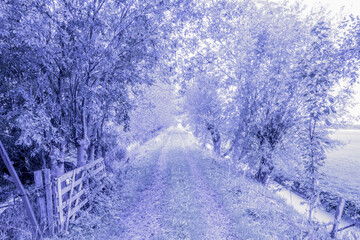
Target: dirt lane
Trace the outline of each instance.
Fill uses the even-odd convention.
[[[164,145],[161,150],[154,172],[151,173],[151,183],[147,183],[149,187],[143,190],[140,195],[140,200],[136,206],[132,209],[128,209],[127,216],[123,221],[124,227],[124,236],[121,237],[121,239],[150,239],[157,235],[161,232],[161,225],[160,220],[162,216],[164,205],[163,197],[164,193],[167,189],[165,181],[165,176],[167,152],[167,147],[168,146]]]
[[[125,216],[126,216],[122,222],[124,229],[121,239],[213,239],[219,240],[224,239],[235,239],[231,237],[231,223],[229,218],[219,203],[216,191],[210,188],[197,166],[196,159],[192,158],[188,150],[191,148],[196,151],[197,146],[193,144],[189,145],[188,135],[183,133],[176,133],[167,137],[162,146],[161,152],[157,158],[152,160],[156,162],[148,180],[147,186],[139,195],[139,201],[132,208],[126,209]]]
[[[218,195],[215,190],[210,188],[205,179],[200,172],[196,163],[196,161],[189,152],[185,152],[187,148],[184,145],[185,156],[189,164],[193,182],[196,188],[196,192],[197,200],[202,207],[201,208],[202,215],[206,222],[206,239],[234,239],[231,234],[230,228],[231,224],[230,219],[220,204],[217,198]]]

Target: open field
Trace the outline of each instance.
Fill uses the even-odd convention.
[[[331,138],[343,141],[345,145],[338,148],[327,153],[328,158],[324,167],[325,178],[320,182],[324,190],[329,190],[342,196],[348,200],[354,200],[360,203],[360,130],[341,129],[343,130],[337,130]]]

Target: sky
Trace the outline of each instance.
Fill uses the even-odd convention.
[[[330,10],[334,12],[339,12],[344,6],[344,12],[348,13],[352,13],[358,15],[360,15],[360,1],[356,0],[307,0],[303,0],[302,2],[306,4],[306,5],[310,7],[315,6],[319,6],[319,5],[323,6],[327,6]],[[290,2],[295,2],[294,0],[290,0]]]
[[[360,15],[360,1],[358,0],[287,0],[288,2],[293,3],[299,2],[304,4],[309,8],[323,6],[327,7],[330,10],[334,13],[339,13],[342,9],[344,13],[351,13],[356,15]],[[282,2],[285,0],[273,0],[271,1],[278,2]]]

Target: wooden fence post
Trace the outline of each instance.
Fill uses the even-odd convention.
[[[33,234],[41,239],[42,239],[42,234],[40,230],[33,211],[26,193],[24,188],[14,168],[12,163],[9,158],[7,153],[1,141],[0,142],[0,153],[7,168],[10,173],[11,177],[12,177],[19,192],[23,201],[26,211],[32,225],[33,225],[35,234]]]
[[[35,185],[37,192],[36,200],[37,204],[38,214],[37,214],[39,218],[40,227],[42,231],[46,228],[47,218],[45,200],[45,193],[44,195],[45,190],[43,182],[42,171],[40,170],[34,172],[34,177]]]
[[[335,216],[335,218],[333,226],[331,233],[331,237],[334,238],[336,237],[336,233],[338,229],[338,226],[342,216],[343,211],[345,204],[345,200],[341,197],[340,197],[336,211]]]
[[[59,232],[62,232],[63,230],[63,222],[64,224],[63,216],[62,199],[62,183],[60,179],[56,179],[57,183],[57,189],[56,191],[58,208],[59,212]]]
[[[53,236],[54,232],[54,225],[53,206],[52,189],[51,178],[51,174],[49,169],[44,169],[45,190],[46,196],[46,205],[47,213],[48,231],[50,236]]]
[[[68,201],[69,202],[68,205],[68,210],[66,219],[65,228],[65,232],[67,232],[69,224],[70,217],[71,215],[72,203],[72,199],[74,190],[74,186],[76,179],[76,172],[74,169],[71,183],[71,188]]]

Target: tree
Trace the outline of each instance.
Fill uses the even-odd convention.
[[[185,94],[184,106],[187,111],[190,124],[194,125],[196,129],[195,134],[199,136],[199,134],[206,134],[202,138],[207,138],[209,132],[213,146],[213,150],[215,154],[220,155],[221,145],[221,141],[220,130],[222,119],[222,115],[221,102],[218,91],[219,81],[215,78],[209,78],[204,73],[203,77],[199,77],[192,85],[189,85]],[[196,76],[201,76],[200,74]]]
[[[61,174],[64,168],[65,155],[72,155],[75,148],[77,157],[76,166],[84,165],[88,160],[104,154],[104,146],[96,146],[105,141],[102,128],[109,122],[115,123],[128,129],[129,121],[129,112],[132,108],[128,93],[138,85],[152,83],[150,72],[156,65],[160,54],[162,24],[166,11],[178,2],[148,1],[108,1],[104,0],[74,1],[52,1],[44,2],[35,0],[21,1],[2,2],[2,19],[5,23],[1,31],[5,44],[1,44],[2,52],[1,59],[3,64],[1,73],[8,82],[1,86],[8,91],[2,98],[9,96],[16,101],[10,101],[6,111],[1,112],[3,118],[12,118],[17,123],[15,127],[20,131],[20,136],[16,139],[18,144],[32,148],[32,153],[42,155],[46,163],[51,165],[54,176]]]
[[[351,92],[339,90],[341,88],[346,89],[350,89],[355,80],[354,58],[350,58],[346,57],[347,53],[345,46],[340,46],[344,41],[344,36],[336,36],[331,27],[328,21],[320,20],[311,28],[312,41],[304,58],[300,62],[298,71],[298,81],[302,82],[302,119],[299,126],[299,131],[300,147],[304,158],[305,182],[306,189],[308,190],[307,195],[309,199],[309,221],[312,221],[312,213],[318,203],[320,191],[319,186],[319,181],[321,177],[320,169],[324,164],[326,159],[325,150],[334,147],[334,143],[329,136],[328,127],[337,122],[340,115],[336,109],[343,108],[343,106],[351,96]]]
[[[224,136],[223,142],[231,143],[225,154],[232,153],[233,157],[242,161],[248,161],[253,167],[257,168],[256,178],[261,182],[265,183],[274,166],[272,156],[273,152],[287,136],[287,131],[293,127],[298,119],[297,114],[297,107],[299,84],[292,76],[293,67],[306,44],[308,26],[299,17],[299,10],[294,6],[282,6],[271,3],[263,2],[259,4],[244,2],[237,3],[225,1],[218,1],[214,3],[203,4],[204,14],[194,31],[201,37],[195,37],[197,46],[189,40],[186,45],[192,52],[192,65],[191,70],[194,78],[205,79],[212,79],[207,82],[196,79],[205,90],[206,99],[212,99],[192,107],[202,109],[210,108],[218,110],[206,112],[208,116],[216,115],[218,119],[216,129],[221,133],[213,135]],[[223,96],[217,100],[219,93]],[[214,108],[214,104],[220,106]],[[204,123],[206,129],[210,129]],[[192,108],[190,112],[195,112]]]

